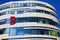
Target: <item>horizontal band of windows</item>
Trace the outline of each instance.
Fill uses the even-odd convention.
[[[10,36],[14,36],[21,35],[37,35],[35,34],[45,35],[58,36],[60,37],[60,32],[57,32],[53,30],[41,29],[25,29],[20,27],[17,27],[13,28],[7,28],[4,30],[2,31],[6,31],[4,32]],[[1,30],[0,29],[0,31],[1,31]]]
[[[55,13],[56,11],[54,9],[43,4],[35,3],[23,3],[17,4],[19,3],[13,3],[15,4],[5,5],[0,8],[0,10],[1,10],[9,8],[21,7],[32,7],[39,6],[48,8],[54,11]]]
[[[54,30],[58,32],[60,32],[60,30],[58,29],[45,26],[15,26],[18,27],[28,29],[45,29],[50,30]],[[3,29],[7,29],[5,28],[0,28]],[[11,28],[10,26],[9,28]],[[13,27],[13,26],[12,25],[12,27]]]
[[[16,18],[16,20],[14,19],[16,23],[27,22],[36,22],[42,24],[48,24],[53,25],[58,27],[59,25],[59,24],[50,19],[37,17],[23,17],[21,18]],[[3,19],[1,20],[0,21],[0,25],[11,23],[9,22],[13,20],[8,19]]]
[[[52,30],[40,29],[27,29],[16,27],[14,28],[8,28],[6,29],[6,33],[10,35],[8,36],[12,36],[21,35],[26,35],[33,34],[31,35],[36,34],[47,35],[58,36],[58,32]],[[8,30],[8,31],[7,32],[7,30]]]
[[[48,14],[53,16],[57,18],[56,14],[55,14],[52,12],[47,11],[38,9],[34,9],[25,8],[21,9],[16,9],[7,11],[0,13],[0,16],[8,14],[23,14],[25,12],[35,12]]]

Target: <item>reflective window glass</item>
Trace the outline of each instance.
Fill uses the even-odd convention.
[[[58,37],[60,37],[60,32],[58,32]]]
[[[0,25],[7,23],[6,22],[6,20],[0,20]]]
[[[48,24],[53,25],[58,27],[60,25],[58,23],[50,19],[37,17],[23,17],[21,18],[16,18],[16,23],[27,22],[35,22],[43,24]],[[6,24],[10,23],[10,19],[2,19],[5,21],[0,20],[0,25],[5,24]]]
[[[0,34],[4,34],[6,31],[6,29],[0,29]]]
[[[25,12],[23,10],[19,10],[18,9],[17,14],[21,14]]]
[[[47,11],[38,9],[31,9],[27,8],[25,9],[17,9],[16,8],[17,14],[26,13],[23,11],[30,12],[34,12],[43,13],[47,14],[52,15],[55,17],[57,16],[52,12]],[[10,14],[15,14],[15,10],[16,9],[12,10],[6,11]],[[0,12],[0,16],[7,14],[5,13],[7,12],[2,12],[1,14]]]
[[[53,30],[41,29],[25,29],[25,27],[16,27],[14,28],[5,28],[7,29],[3,28],[5,29],[0,29],[0,34],[5,34],[5,33],[9,35],[9,36],[20,35],[33,35],[38,34],[39,36],[39,34],[43,35],[47,35],[56,36],[60,37],[60,33]]]
[[[1,10],[9,8],[20,7],[28,7],[33,6],[31,7],[40,6],[45,7],[50,9],[54,11],[56,11],[54,9],[43,4],[35,3],[23,3],[17,4],[19,3],[13,3],[15,4],[11,4],[10,7],[7,3],[7,5],[3,5],[4,7],[3,6]]]
[[[49,34],[49,30],[41,29],[27,29],[21,28],[17,27],[19,28],[8,28],[6,29],[7,34],[11,35],[9,36],[18,35],[23,35],[28,34],[26,35],[31,34],[37,34],[46,35],[44,34],[48,35]],[[7,32],[8,29],[10,31]]]

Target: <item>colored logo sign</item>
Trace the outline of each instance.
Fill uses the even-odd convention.
[[[57,36],[57,32],[52,30],[51,29],[50,34],[53,36]]]
[[[16,17],[12,16],[10,18],[10,25],[14,25],[16,22]]]

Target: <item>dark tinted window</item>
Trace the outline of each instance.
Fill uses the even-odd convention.
[[[0,34],[4,34],[6,30],[7,29],[0,29]]]
[[[7,34],[9,34],[11,36],[16,35],[20,35],[31,34],[37,34],[46,35],[44,34],[49,35],[49,30],[41,29],[27,29],[16,27],[18,28],[7,28],[6,30]],[[7,32],[7,30],[8,30],[8,31]]]
[[[50,19],[37,17],[24,17],[22,18],[16,18],[16,23],[27,22],[35,22],[44,24],[48,24],[53,25],[58,27],[60,25],[58,23]],[[10,19],[2,19],[5,21],[1,21],[0,24],[0,25],[5,24],[6,24],[10,23]]]
[[[58,32],[58,37],[60,37],[60,32]]]

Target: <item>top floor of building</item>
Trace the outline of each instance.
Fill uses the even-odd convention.
[[[7,8],[11,8],[24,7],[43,7],[53,10],[55,12],[56,12],[55,8],[51,5],[45,2],[39,1],[11,1],[13,2],[8,2],[0,5],[0,10],[9,9]]]

